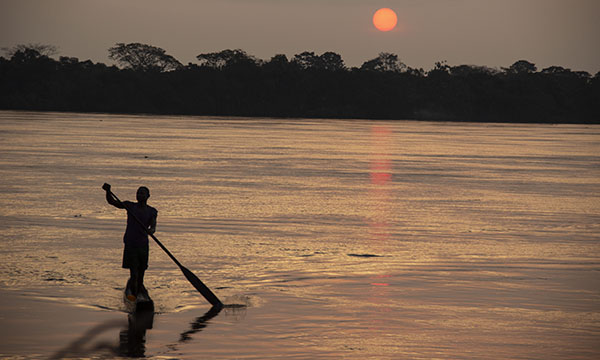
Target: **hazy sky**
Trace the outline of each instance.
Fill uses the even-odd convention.
[[[0,47],[7,47],[22,43],[43,43],[58,46],[60,54],[109,63],[107,49],[118,42],[141,42],[161,47],[183,63],[196,62],[195,56],[201,53],[240,48],[259,58],[267,60],[276,54],[284,53],[289,57],[306,50],[318,53],[332,51],[340,53],[348,66],[358,66],[383,51],[395,53],[409,66],[431,69],[436,61],[447,60],[450,65],[470,64],[504,68],[518,60],[525,59],[535,63],[541,69],[553,64],[594,73],[600,71],[600,0],[167,0],[0,0]],[[376,30],[372,24],[372,14],[380,7],[389,7],[398,13],[399,25],[395,30],[386,33]]]

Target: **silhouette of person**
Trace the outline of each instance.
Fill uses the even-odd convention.
[[[106,192],[106,199],[108,203],[118,208],[128,210],[127,225],[123,239],[124,243],[124,247],[122,267],[130,270],[130,277],[129,282],[133,296],[130,300],[135,300],[135,296],[145,289],[143,284],[144,274],[148,266],[149,244],[148,237],[148,233],[153,234],[156,228],[157,210],[146,203],[150,195],[149,188],[143,186],[138,188],[136,195],[137,203],[126,201],[121,202],[115,198],[110,191],[112,187],[106,183],[102,187]],[[144,224],[144,227],[141,226],[132,215],[132,214]]]

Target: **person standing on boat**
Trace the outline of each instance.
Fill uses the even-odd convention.
[[[106,192],[106,199],[108,203],[118,208],[128,210],[127,225],[123,239],[124,243],[124,247],[122,267],[130,269],[130,276],[131,292],[135,296],[144,289],[143,281],[145,271],[148,266],[149,246],[148,233],[153,234],[156,229],[157,210],[146,203],[150,195],[149,188],[143,186],[138,188],[136,195],[137,202],[124,201],[122,202],[114,198],[111,192],[111,186],[106,183],[102,187]],[[131,214],[135,215],[144,225],[143,228]]]

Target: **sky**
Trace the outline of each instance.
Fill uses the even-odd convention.
[[[58,56],[71,56],[111,64],[107,49],[117,43],[140,42],[160,47],[183,63],[196,63],[198,54],[239,48],[265,61],[277,54],[285,54],[289,58],[304,51],[313,51],[318,54],[328,51],[339,53],[348,66],[358,66],[384,52],[396,53],[402,62],[413,68],[432,69],[436,62],[445,60],[450,65],[478,65],[496,68],[507,67],[521,59],[535,63],[539,69],[555,65],[596,74],[600,69],[600,0],[167,0],[0,0],[0,48],[26,43],[54,44],[59,50]],[[398,14],[398,26],[390,32],[379,32],[372,24],[372,15],[381,7],[391,8]]]

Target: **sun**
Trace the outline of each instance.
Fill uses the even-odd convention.
[[[385,32],[394,29],[397,23],[397,17],[396,13],[392,10],[388,8],[382,8],[377,10],[373,16],[373,23],[376,28],[381,31]]]

